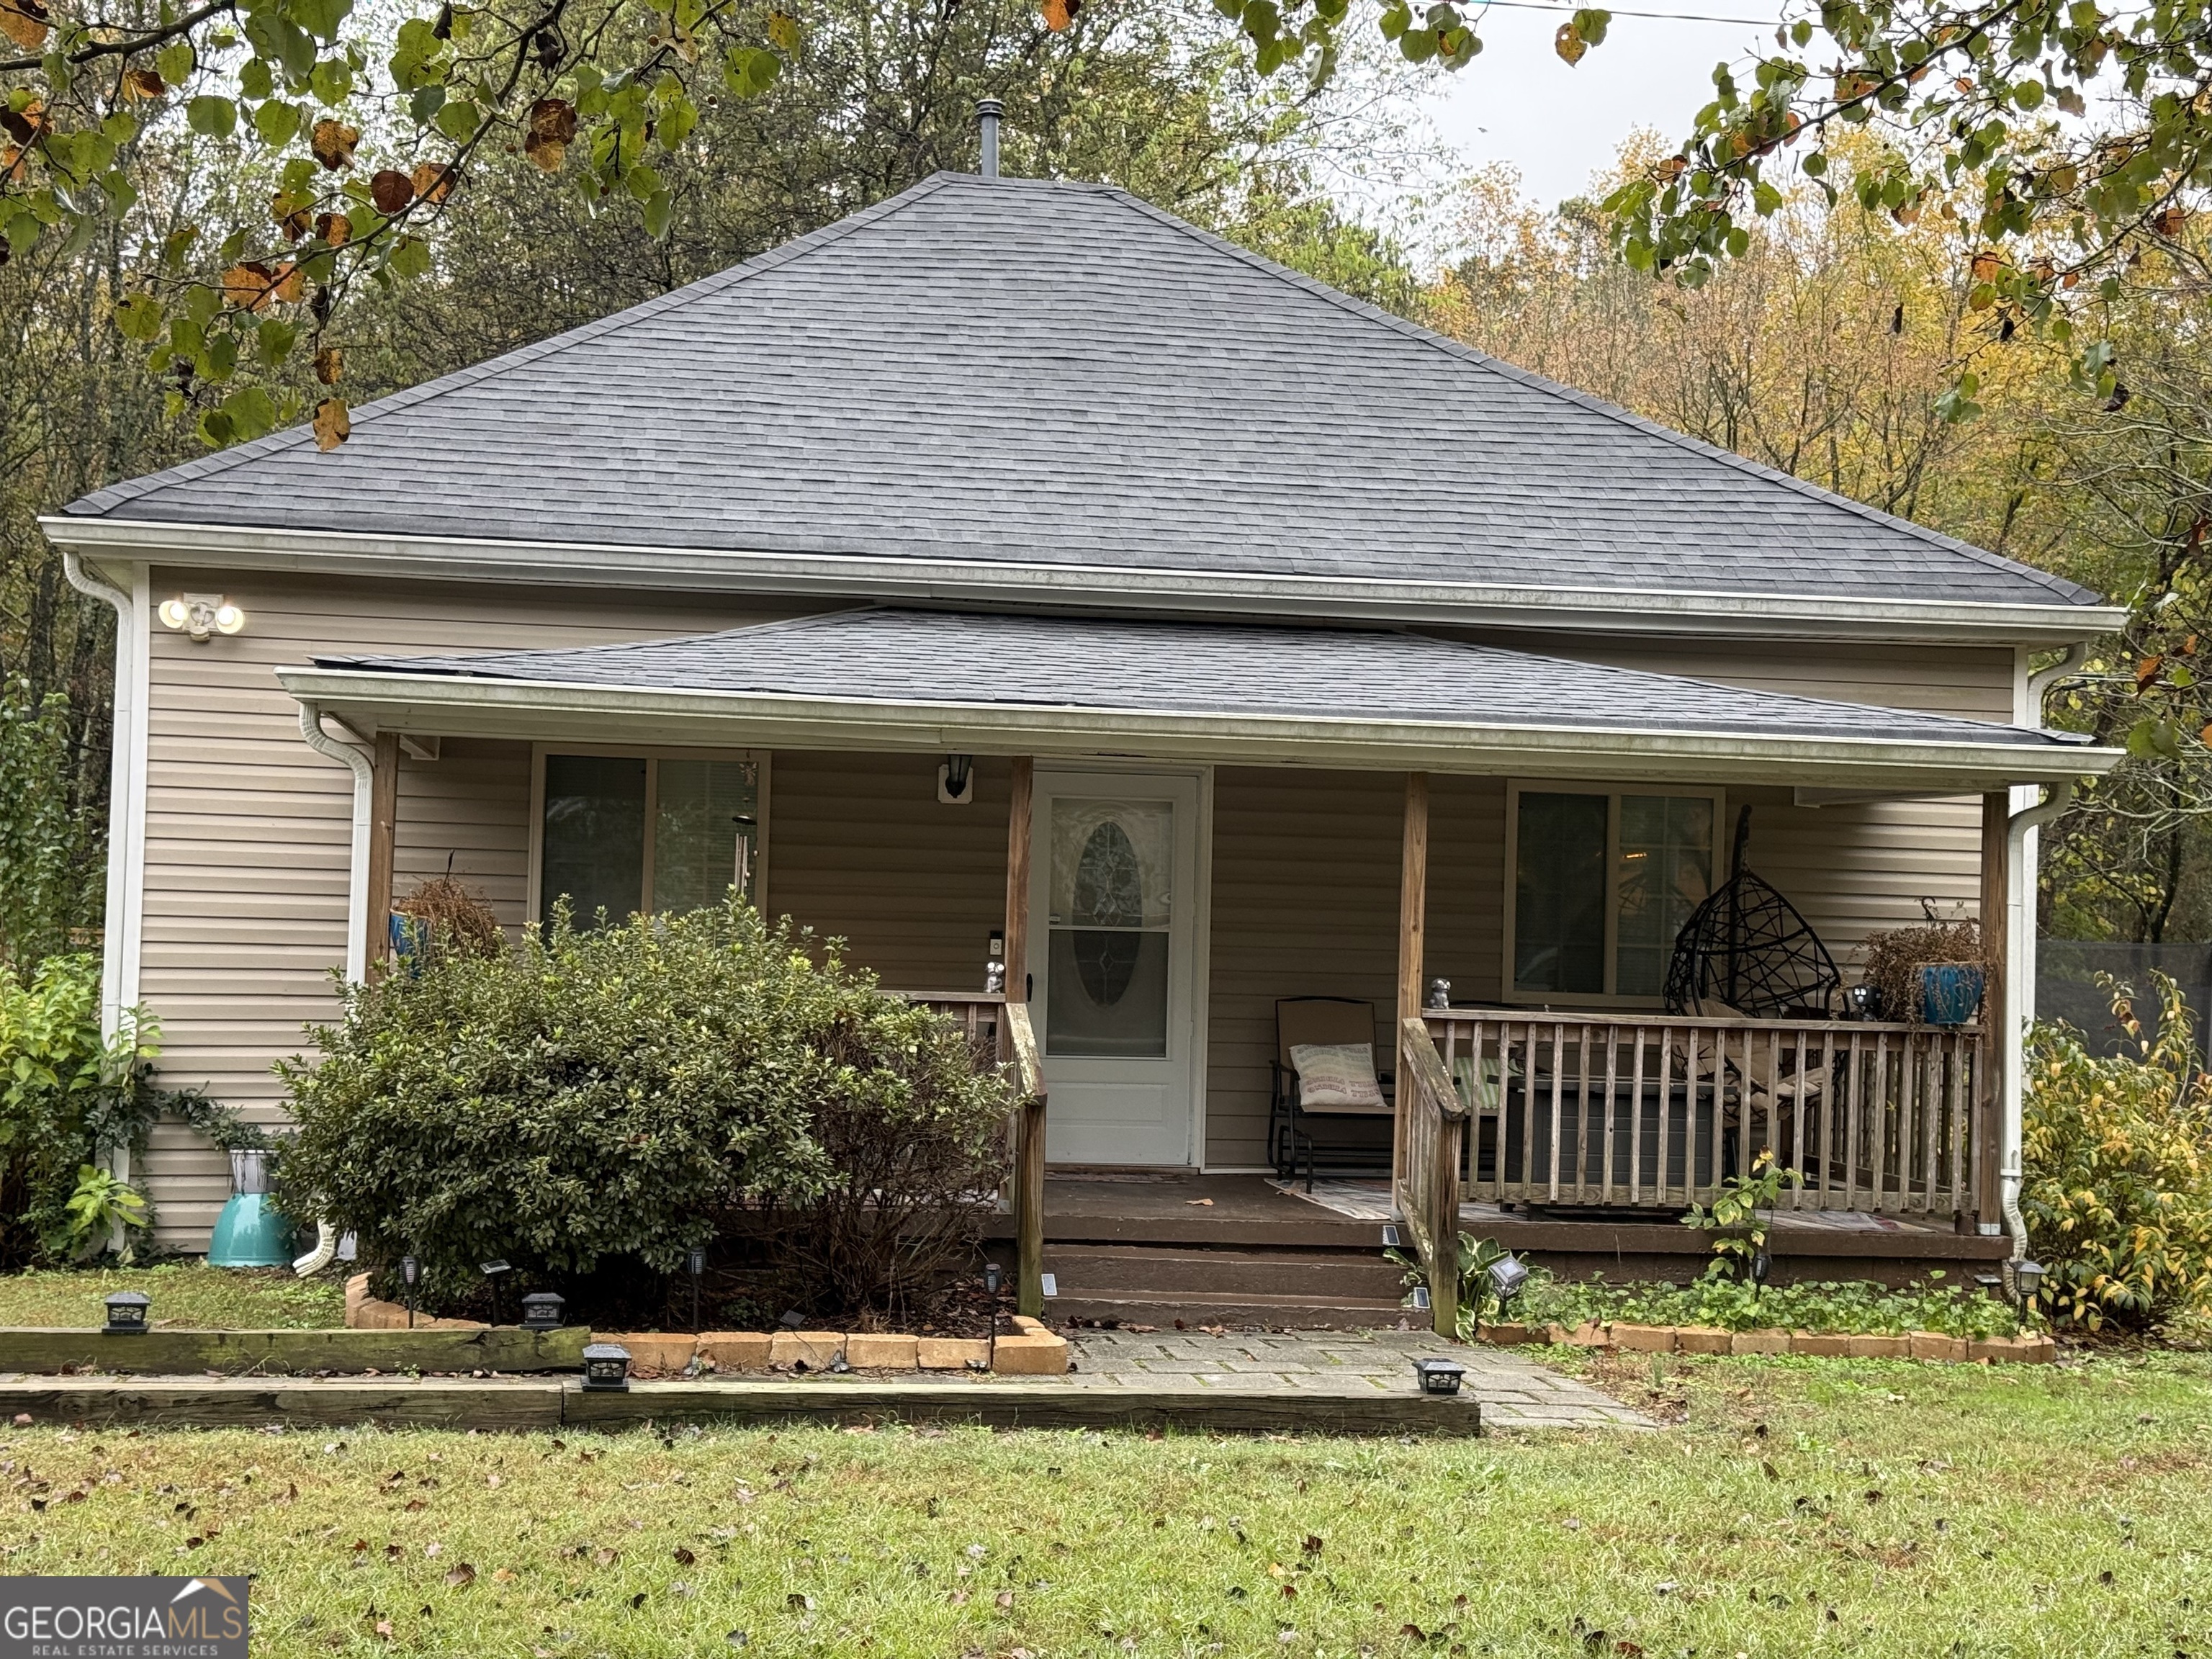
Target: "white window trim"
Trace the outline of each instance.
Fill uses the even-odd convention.
[[[1503,894],[1502,1001],[1513,1006],[1655,1010],[1662,1006],[1662,997],[1521,990],[1516,984],[1518,827],[1520,797],[1525,790],[1542,793],[1584,793],[1607,796],[1656,795],[1709,799],[1713,804],[1713,875],[1716,886],[1727,877],[1722,868],[1726,791],[1719,787],[1689,784],[1508,779],[1506,789]],[[1611,900],[1618,874],[1620,811],[1608,808],[1606,854],[1608,889],[1603,950],[1606,972],[1609,977],[1617,969],[1618,907]]]
[[[546,756],[555,753],[592,757],[640,758],[653,763],[664,760],[746,761],[756,766],[756,811],[759,833],[754,852],[754,903],[763,915],[770,915],[768,902],[771,832],[771,750],[578,742],[533,743],[532,754],[526,919],[533,924],[541,917],[544,780]],[[647,830],[642,862],[639,910],[647,911],[652,891],[653,849],[651,826],[656,780],[649,765],[647,799]]]

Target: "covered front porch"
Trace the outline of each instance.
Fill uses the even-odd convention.
[[[358,763],[356,972],[385,952],[395,884],[445,864],[453,836],[438,805],[495,772],[526,842],[518,922],[582,884],[649,910],[678,849],[846,948],[887,984],[942,1009],[1020,1072],[1029,1099],[1006,1207],[1027,1305],[1039,1305],[1053,1248],[1112,1244],[1065,1232],[1124,1203],[1128,1246],[1176,1246],[1194,1229],[1231,1254],[1280,1226],[1374,1261],[1384,1212],[1420,1244],[1462,1225],[1584,1267],[1679,1259],[1703,1245],[1674,1219],[1768,1148],[1802,1179],[1780,1201],[1808,1261],[1987,1260],[2002,1255],[2005,975],[1994,974],[1983,1024],[1942,1030],[1840,1020],[1840,1004],[1769,1019],[1668,1011],[1660,992],[1674,929],[1727,871],[1723,827],[1753,807],[1753,857],[1842,953],[1871,918],[1909,919],[1928,896],[1983,916],[1997,947],[2021,895],[2010,787],[2100,769],[2103,753],[2020,727],[1760,692],[1404,633],[866,610],[661,644],[445,659],[335,659],[282,674],[310,733]],[[1267,1184],[1280,1163],[1278,1003],[1316,996],[1366,1005],[1393,1106],[1366,1126],[1370,1162],[1316,1172],[1312,1196]],[[1239,1182],[1170,1200],[1160,1178]],[[1220,1254],[1188,1271],[1242,1272]]]

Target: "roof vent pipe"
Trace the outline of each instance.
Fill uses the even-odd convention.
[[[1000,174],[999,130],[1002,105],[1000,100],[984,97],[976,105],[981,141],[981,175],[987,179],[996,179]]]

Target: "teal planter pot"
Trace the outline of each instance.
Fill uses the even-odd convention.
[[[232,1152],[233,1193],[216,1224],[207,1259],[210,1266],[236,1268],[282,1267],[291,1261],[292,1224],[269,1203],[267,1194],[266,1152],[247,1150]]]
[[[290,1262],[292,1224],[270,1205],[265,1193],[236,1194],[228,1200],[216,1224],[207,1259],[210,1266],[233,1268],[283,1267]]]
[[[1922,1018],[1926,1025],[1952,1027],[1966,1024],[1973,1020],[1982,1003],[1984,989],[1984,975],[1981,967],[1966,963],[1928,963],[1921,968]]]

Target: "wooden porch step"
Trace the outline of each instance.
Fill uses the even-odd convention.
[[[1178,1320],[1192,1327],[1220,1324],[1303,1328],[1353,1328],[1394,1325],[1401,1316],[1401,1270],[1376,1252],[1353,1252],[1309,1249],[1260,1250],[1164,1246],[1048,1244],[1044,1265],[1057,1280],[1058,1296],[1050,1307],[1054,1318],[1170,1326]]]
[[[1376,1251],[1364,1253],[1313,1250],[1264,1250],[1054,1243],[1047,1246],[1044,1267],[1055,1274],[1063,1297],[1081,1291],[1107,1294],[1188,1292],[1216,1296],[1316,1296],[1339,1300],[1398,1300],[1402,1271]]]
[[[1280,1328],[1370,1329],[1394,1328],[1403,1319],[1416,1318],[1397,1303],[1289,1296],[1267,1299],[1173,1292],[1148,1296],[1070,1296],[1065,1292],[1046,1305],[1051,1320],[1172,1328],[1178,1323],[1194,1330],[1215,1326]]]

